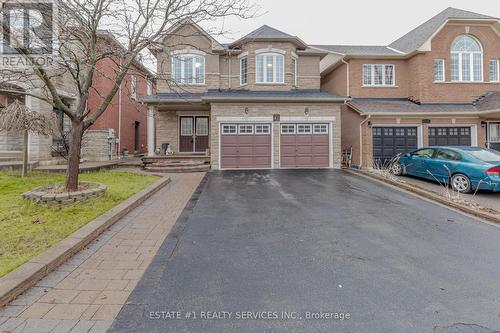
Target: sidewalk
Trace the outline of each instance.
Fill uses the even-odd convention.
[[[148,266],[168,233],[203,177],[204,173],[170,174],[171,183],[106,231],[86,249],[76,255],[18,298],[0,310],[0,332],[34,332],[38,333],[81,332],[106,332],[123,305]]]

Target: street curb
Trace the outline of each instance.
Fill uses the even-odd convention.
[[[417,186],[404,183],[397,182],[369,172],[362,170],[346,169],[344,170],[348,172],[354,174],[359,174],[363,176],[371,178],[391,185],[402,189],[417,195],[437,202],[444,205],[468,214],[488,221],[496,224],[500,224],[500,216],[479,211],[470,208],[447,199],[433,192],[425,190]]]
[[[162,177],[151,185],[132,196],[87,224],[66,238],[62,240],[44,252],[17,268],[0,279],[0,308],[7,304],[21,294],[74,255],[80,251],[107,229],[131,211],[137,207],[172,181],[167,177]]]

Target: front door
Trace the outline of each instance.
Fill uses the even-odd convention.
[[[208,134],[209,130],[208,121],[208,117],[204,116],[203,117],[189,116],[181,116],[180,119],[179,144],[179,152],[205,152],[208,147]]]
[[[209,121],[208,117],[195,117],[195,129],[196,127],[195,134],[195,152],[204,152],[208,149],[209,135],[208,136],[209,130]]]

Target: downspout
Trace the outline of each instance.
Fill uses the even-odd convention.
[[[122,111],[122,83],[121,81],[118,93],[118,147],[117,156],[120,157],[121,147],[121,140],[122,142],[121,133]],[[120,58],[119,65],[121,69],[122,62],[122,59]]]
[[[350,98],[350,66],[348,61],[347,63],[344,59],[344,57],[341,58],[342,63],[346,64],[347,68],[346,73],[346,85],[347,85],[346,89],[346,93]]]
[[[231,65],[231,50],[228,50],[228,81],[228,89],[231,90],[232,86]]]
[[[366,118],[361,122],[359,126],[360,144],[360,162],[359,164],[361,168],[363,164],[363,126],[371,117],[370,113],[367,118]]]

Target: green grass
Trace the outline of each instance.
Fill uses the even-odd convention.
[[[80,181],[90,181],[104,183],[109,187],[103,196],[80,203],[60,208],[46,205],[37,205],[22,198],[21,194],[40,186],[64,181],[64,175],[58,174],[32,173],[25,179],[21,178],[19,174],[0,172],[0,277],[8,273],[71,234],[95,218],[146,187],[158,179],[158,177],[117,171],[101,171],[91,173],[81,174]]]

